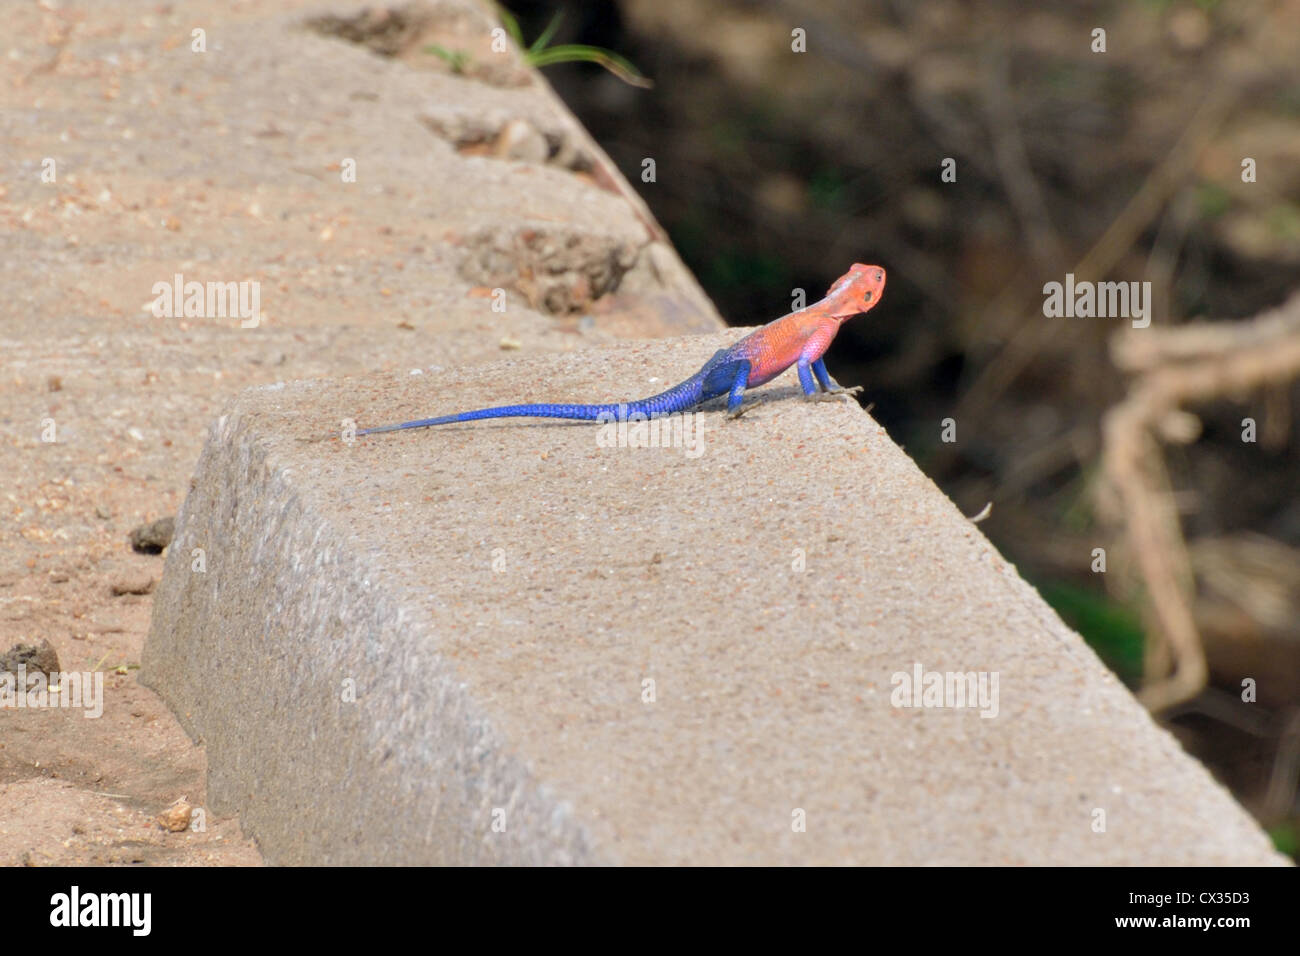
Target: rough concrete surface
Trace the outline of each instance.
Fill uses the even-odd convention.
[[[317,443],[301,441],[351,419],[363,425],[523,399],[616,401],[652,392],[692,371],[736,332],[421,375],[276,385],[244,392],[212,427],[166,563],[144,662],[146,676],[208,748],[213,806],[236,811],[271,862],[747,864],[1261,864],[1282,862],[1254,821],[1146,712],[960,513],[854,403],[802,403],[789,373],[761,393],[770,399],[736,422],[705,412],[703,454],[677,448],[601,447],[596,424],[504,421]],[[997,712],[892,706],[893,676],[923,670],[998,673]]]
[[[487,8],[469,1],[419,4],[417,16],[387,15],[383,6],[306,0],[188,0],[183,4],[65,0],[7,5],[0,46],[0,489],[0,651],[49,638],[66,669],[104,674],[106,699],[99,719],[64,710],[0,710],[0,864],[249,864],[260,857],[233,817],[206,812],[206,829],[171,834],[156,819],[178,797],[204,806],[206,758],[136,674],[163,559],[132,552],[129,535],[136,527],[177,513],[210,422],[241,388],[281,380],[468,365],[503,354],[577,351],[623,338],[718,330],[722,321],[618,177],[542,81],[511,56],[489,54]],[[261,322],[253,329],[222,315],[154,318],[154,286],[181,273],[188,282],[260,282]],[[422,48],[433,41],[474,50],[475,68],[458,77]],[[206,53],[192,50],[194,29],[206,30]],[[505,312],[491,310],[497,287],[505,290]],[[356,160],[356,182],[342,180],[346,160]]]

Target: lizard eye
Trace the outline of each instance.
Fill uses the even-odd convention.
[[[864,293],[863,298],[864,302],[869,303],[873,300],[874,294],[872,291],[869,290]]]

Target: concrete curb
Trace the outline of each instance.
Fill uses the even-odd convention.
[[[245,391],[210,430],[156,597],[143,675],[209,749],[210,799],[217,812],[236,811],[271,863],[996,864],[1282,864],[1251,818],[1147,713],[923,474],[856,405],[796,402],[789,375],[761,391],[770,400],[736,423],[703,413],[704,449],[602,447],[597,425],[508,421],[318,444],[299,441],[353,417],[363,426],[437,412],[524,400],[615,400],[635,397],[689,374],[737,332],[458,369],[443,375],[292,384]],[[927,673],[1000,675],[996,717],[973,707],[900,706],[901,677]]]

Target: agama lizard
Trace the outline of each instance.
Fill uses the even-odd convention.
[[[540,417],[585,420],[622,421],[633,415],[654,416],[687,411],[711,399],[727,394],[728,417],[737,417],[751,405],[743,399],[745,390],[765,384],[794,364],[797,368],[800,384],[807,398],[814,400],[861,391],[861,387],[841,388],[831,381],[822,358],[843,322],[876,306],[885,284],[885,269],[872,265],[857,264],[837,280],[822,300],[773,321],[714,354],[696,374],[664,392],[648,398],[617,404],[522,404],[487,408],[355,431],[357,436],[500,417]],[[814,377],[823,391],[819,392]]]

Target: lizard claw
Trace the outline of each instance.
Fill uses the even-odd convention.
[[[734,409],[727,412],[727,419],[732,420],[736,419],[752,408],[759,404],[759,400],[755,399],[745,401]]]
[[[859,393],[863,390],[863,386],[854,386],[849,388],[837,388],[827,391],[816,393],[806,396],[809,401],[828,401],[833,400],[841,395],[850,396]]]

